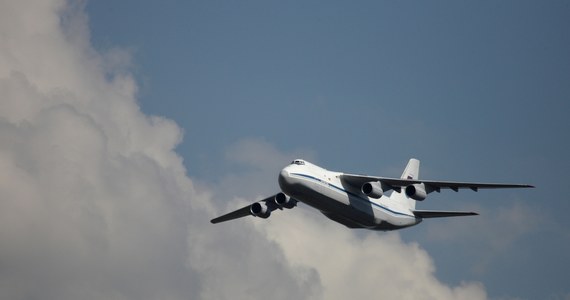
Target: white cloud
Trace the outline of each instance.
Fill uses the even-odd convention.
[[[235,298],[231,289],[236,285],[246,298],[268,297],[275,291],[299,297],[306,293],[305,287],[294,279],[278,249],[270,255],[263,252],[276,246],[254,234],[252,228],[232,233],[209,231],[208,217],[214,214],[207,194],[198,194],[187,177],[180,158],[173,150],[182,137],[181,131],[171,120],[143,115],[135,101],[136,85],[122,65],[116,69],[117,61],[128,60],[124,54],[99,55],[85,43],[89,38],[81,4],[60,1],[2,2],[0,9],[0,168],[0,266],[0,298],[21,299],[140,299]],[[281,284],[270,290],[256,287],[267,284],[277,279]],[[235,261],[240,263],[232,270],[217,263]],[[210,249],[208,244],[194,245],[195,241],[209,241],[219,247]],[[252,276],[242,276],[242,265],[248,266]],[[240,261],[242,252],[258,254]],[[231,249],[241,243],[240,249]]]
[[[171,120],[143,115],[136,102],[136,84],[125,69],[131,58],[119,50],[100,55],[89,44],[89,31],[81,2],[39,0],[35,1],[2,1],[0,5],[0,299],[238,299],[267,298],[274,299],[376,297],[452,299],[486,298],[484,288],[476,283],[466,283],[456,287],[445,286],[435,278],[433,264],[428,254],[417,245],[403,243],[397,234],[368,233],[361,237],[346,229],[302,208],[277,215],[269,222],[251,218],[215,226],[208,220],[219,211],[210,190],[197,191],[185,172],[181,159],[173,150],[182,138],[181,129]],[[249,140],[231,149],[228,157],[261,170],[256,176],[264,176],[277,166],[272,163],[289,156],[269,145]]]
[[[287,153],[281,151],[263,139],[257,138],[244,138],[229,146],[225,154],[226,162],[230,165],[238,165],[236,172],[221,175],[218,182],[206,184],[215,194],[215,198],[228,203],[227,199],[237,196],[250,199],[264,198],[267,194],[274,193],[278,188],[277,179],[278,171],[295,158],[303,158],[312,161],[316,158],[316,154],[312,151],[308,149],[296,149]]]
[[[266,224],[257,223],[258,229],[282,247],[289,262],[294,265],[310,266],[319,274],[323,287],[324,299],[344,299],[351,298],[362,299],[377,296],[390,299],[486,299],[484,287],[477,283],[464,283],[456,287],[449,287],[438,281],[434,274],[435,268],[429,255],[415,243],[404,243],[397,233],[388,233],[366,232],[360,237],[352,230],[347,229],[340,225],[329,221],[323,217],[301,211],[290,211],[286,217],[276,218]]]

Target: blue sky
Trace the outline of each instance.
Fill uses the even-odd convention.
[[[4,298],[78,299],[141,299],[364,298],[379,287],[388,298],[425,296],[437,299],[568,299],[567,267],[570,263],[569,202],[566,189],[569,169],[570,54],[570,4],[566,1],[411,2],[407,1],[326,2],[234,1],[89,1],[33,0],[0,3],[0,195],[0,284]],[[518,190],[442,192],[417,205],[423,209],[478,210],[478,217],[431,220],[397,233],[350,231],[304,206],[262,220],[250,218],[215,227],[208,222],[213,216],[276,191],[278,170],[295,157],[303,157],[332,170],[398,177],[410,156],[422,159],[421,177],[430,179],[526,183],[537,185],[535,190]]]
[[[422,159],[422,176],[439,179],[535,183],[537,190],[442,193],[421,204],[425,208],[479,208],[487,218],[439,220],[400,232],[405,241],[418,241],[434,259],[439,279],[456,285],[464,280],[482,281],[491,297],[511,296],[534,299],[568,295],[567,267],[570,263],[569,201],[565,188],[569,170],[570,54],[570,4],[566,1],[482,1],[472,2],[440,1],[421,2],[405,1],[294,1],[290,2],[272,1],[90,1],[87,5],[94,47],[103,50],[118,46],[129,49],[133,55],[135,75],[140,87],[138,100],[144,112],[174,119],[184,130],[184,140],[178,147],[190,177],[214,185],[227,175],[248,172],[246,166],[227,160],[227,149],[244,139],[255,139],[271,145],[283,153],[307,154],[329,169],[397,177],[409,157]],[[526,215],[518,232],[515,226],[503,232],[501,218],[507,218],[511,210],[519,210]],[[504,233],[514,239],[497,249],[481,240]],[[437,239],[435,231],[456,226],[464,231]],[[242,187],[234,186],[236,196],[252,195]],[[471,227],[489,232],[470,232]]]
[[[534,1],[463,3],[441,1],[429,4],[380,2],[374,1],[355,4],[345,2],[325,3],[313,2],[281,3],[277,2],[213,3],[167,1],[159,3],[125,1],[111,5],[104,1],[88,2],[94,44],[99,48],[119,45],[132,49],[140,85],[140,100],[143,111],[172,118],[185,129],[185,139],[180,148],[191,175],[213,177],[224,167],[216,165],[223,148],[244,137],[260,137],[283,149],[308,147],[317,151],[322,162],[374,172],[383,164],[359,163],[347,158],[383,155],[399,162],[412,155],[431,160],[431,155],[444,167],[443,156],[451,165],[448,152],[461,161],[469,157],[486,157],[492,163],[536,153],[561,156],[569,147],[549,134],[567,127],[568,63],[567,2],[538,3]],[[444,151],[452,147],[458,151]]]

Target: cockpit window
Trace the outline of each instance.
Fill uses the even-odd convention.
[[[302,160],[293,160],[291,164],[301,165],[305,165],[305,162]]]

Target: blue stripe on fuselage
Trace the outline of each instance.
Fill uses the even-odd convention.
[[[328,186],[337,190],[345,193],[361,201],[363,201],[384,210],[394,214],[409,217],[416,218],[415,216],[395,211],[394,211],[383,206],[373,202],[358,195],[342,188],[335,185],[327,182],[315,177],[309,175],[298,173],[291,173],[291,175],[295,175],[306,178],[311,179],[320,183],[324,183],[328,185]]]

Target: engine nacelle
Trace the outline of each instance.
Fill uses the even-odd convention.
[[[263,201],[259,201],[261,202],[256,202],[252,204],[251,203],[250,210],[251,214],[254,216],[266,219],[270,216],[271,212],[267,205],[267,203]]]
[[[382,188],[382,184],[379,182],[367,182],[362,185],[361,190],[364,194],[372,198],[378,199],[382,197],[384,192]]]
[[[275,195],[274,202],[280,207],[290,209],[296,206],[297,201],[291,198],[283,193],[279,193]]]
[[[423,201],[427,197],[427,193],[425,187],[426,186],[422,183],[418,184],[416,184],[410,185],[405,188],[405,192],[407,196],[415,200],[419,201]]]

